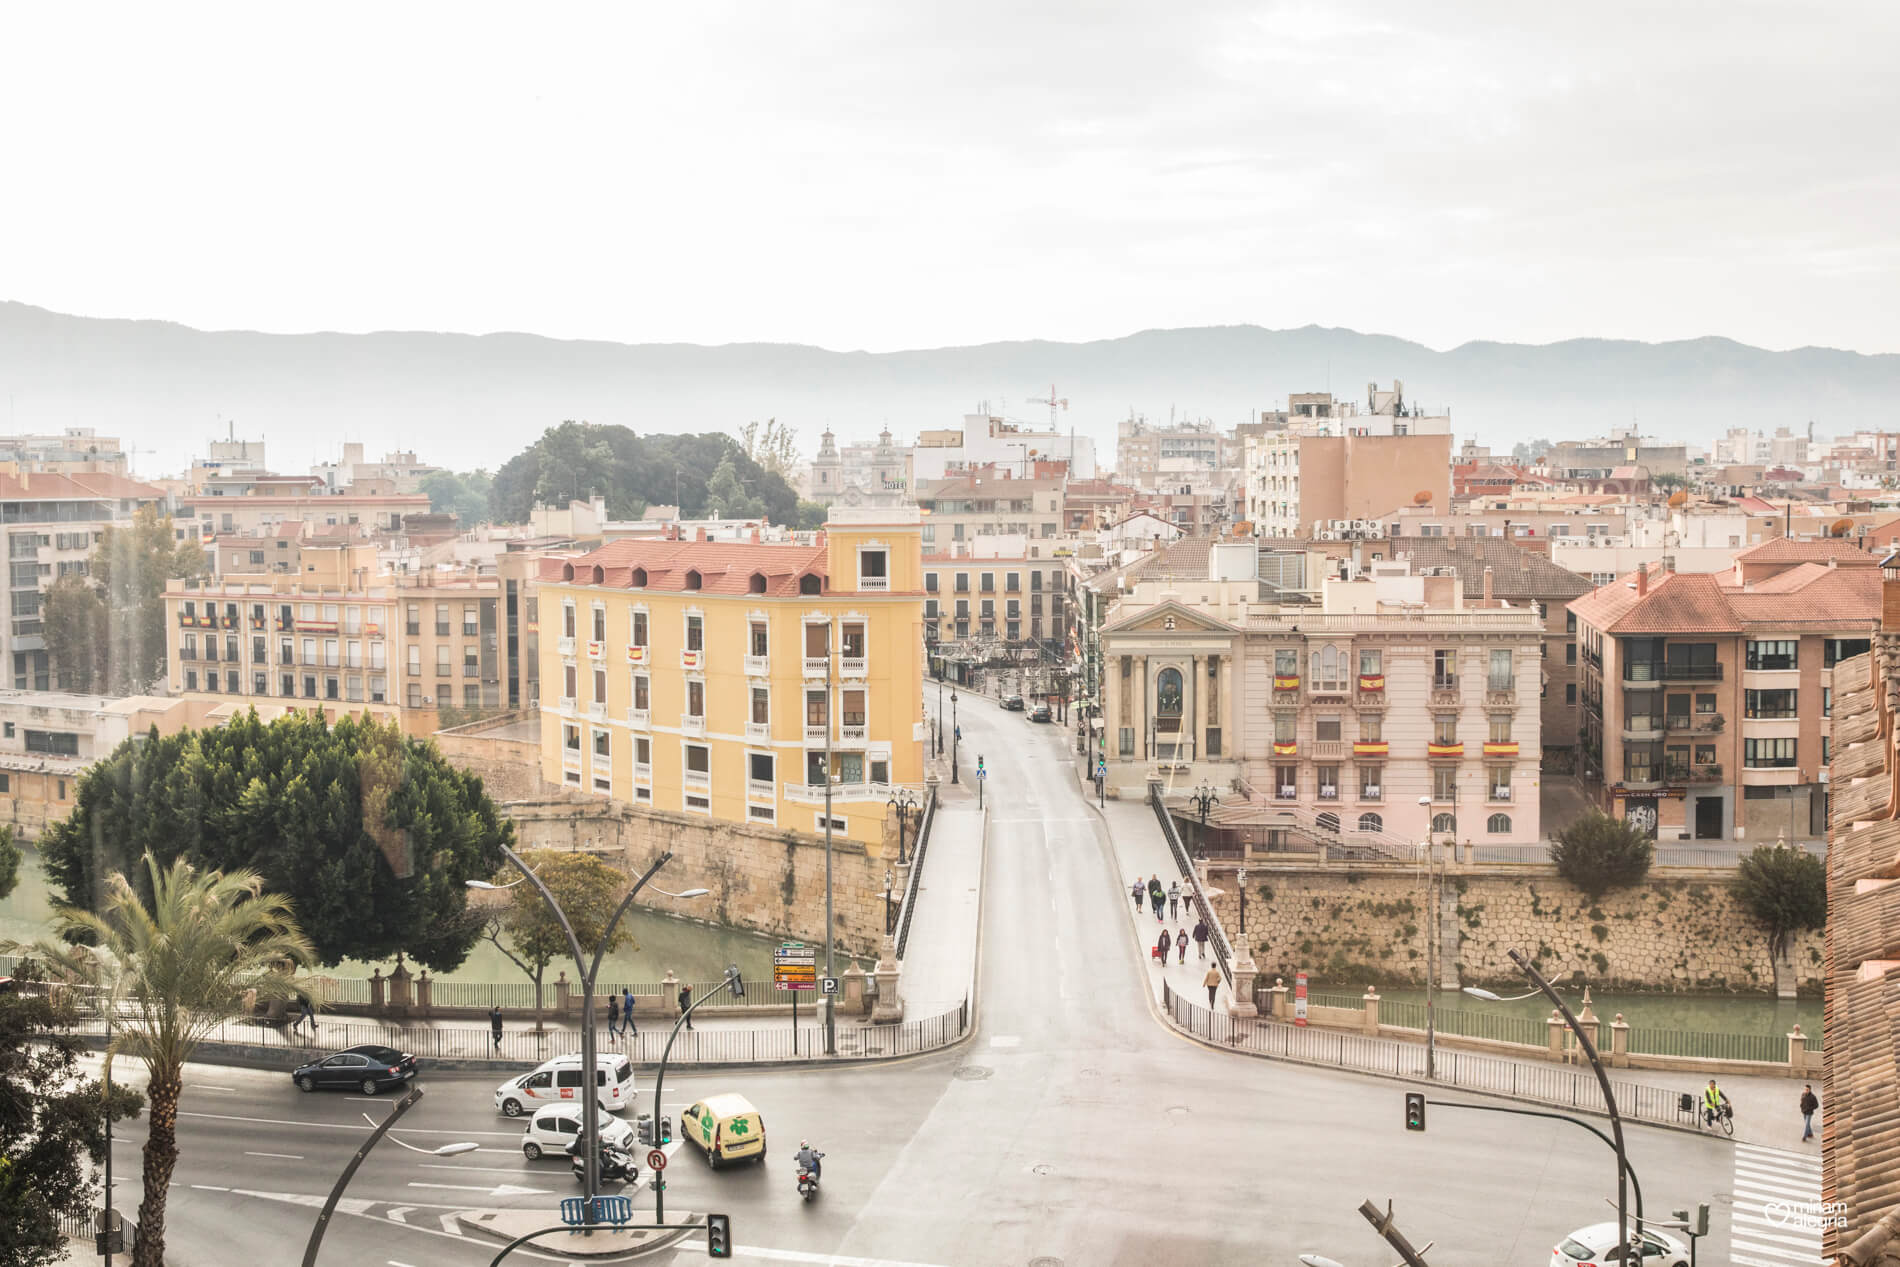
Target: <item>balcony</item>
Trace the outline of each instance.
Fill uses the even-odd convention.
[[[588,710],[589,717],[594,720],[605,721],[608,715],[608,705],[604,702],[596,702],[589,703]]]
[[[1297,674],[1286,675],[1276,674],[1273,680],[1273,689],[1277,692],[1293,693],[1299,691],[1301,684],[1301,677]]]
[[[763,655],[748,655],[744,657],[743,668],[745,674],[750,677],[769,677],[769,656]]]
[[[1389,743],[1385,741],[1355,741],[1352,746],[1352,752],[1355,757],[1383,757],[1389,755]]]
[[[1295,757],[1298,752],[1298,745],[1296,741],[1275,741],[1272,745],[1272,752],[1275,757]]]
[[[827,742],[828,734],[828,727],[824,725],[814,725],[808,724],[803,727],[803,734],[804,742],[809,746],[822,746]]]
[[[844,743],[851,743],[862,744],[868,740],[868,727],[863,724],[842,724],[839,729],[839,742]]]
[[[829,656],[807,656],[803,658],[803,673],[806,678],[824,679],[828,676],[829,668]]]
[[[747,722],[745,726],[745,737],[749,740],[762,741],[769,741],[771,737],[769,722]]]
[[[1430,705],[1440,707],[1457,707],[1462,702],[1457,680],[1457,678],[1434,678],[1431,685],[1428,701]]]
[[[1339,797],[1339,791],[1337,787],[1331,786],[1323,786],[1318,789],[1317,799],[1324,801],[1337,801]]]
[[[643,666],[648,663],[649,655],[649,650],[647,646],[630,644],[625,648],[626,662],[632,666]]]
[[[590,660],[599,661],[604,657],[604,641],[590,640],[586,645],[586,655]]]
[[[1360,802],[1382,802],[1382,787],[1378,785],[1366,785],[1361,788],[1359,796]]]
[[[1664,787],[1664,782],[1660,771],[1645,769],[1632,774],[1626,774],[1620,785],[1626,791],[1653,791]]]
[[[682,649],[680,653],[680,667],[685,670],[699,670],[704,667],[705,659],[705,652],[701,649]]]
[[[843,655],[839,660],[839,672],[841,677],[848,678],[862,678],[866,676],[868,668],[868,658],[862,655],[856,656]]]
[[[652,767],[650,763],[636,763],[633,767],[633,773],[637,784],[644,785],[650,785],[652,777]]]
[[[652,724],[652,710],[643,708],[628,708],[627,713],[627,725],[631,726],[636,730],[647,730]]]
[[[1626,741],[1635,742],[1657,742],[1664,738],[1666,733],[1664,721],[1661,717],[1653,716],[1646,717],[1634,716],[1625,718],[1621,731],[1622,738]]]
[[[1519,755],[1519,745],[1516,741],[1501,740],[1497,741],[1486,741],[1482,746],[1482,755],[1488,758],[1505,757],[1514,757]]]
[[[563,657],[569,657],[574,656],[576,641],[572,636],[559,638],[557,642],[557,654]],[[419,636],[419,630],[413,625],[410,630],[411,636]]]
[[[576,711],[576,701],[574,697],[561,697],[558,702],[558,710],[562,716],[573,716]]]
[[[861,576],[858,581],[858,589],[862,592],[887,592],[890,587],[889,578],[884,576],[874,577]]]
[[[1487,707],[1514,708],[1516,703],[1514,680],[1501,682],[1493,681],[1487,683],[1484,702]]]
[[[1445,758],[1462,757],[1464,753],[1464,745],[1462,741],[1456,742],[1434,742],[1428,742],[1427,751],[1427,756],[1431,758]]]
[[[1284,784],[1276,788],[1274,799],[1281,801],[1294,801],[1299,797],[1296,785]]]
[[[699,736],[705,733],[706,724],[704,715],[683,714],[680,721],[680,729],[682,734]]]
[[[582,763],[582,754],[578,748],[564,748],[563,753],[563,769],[573,771],[579,771]]]
[[[710,789],[710,771],[696,771],[688,768],[683,774],[684,785],[688,788]]]
[[[1386,686],[1384,674],[1360,674],[1357,680],[1358,691],[1363,695],[1374,695],[1382,697]]]
[[[1347,746],[1343,741],[1332,740],[1330,741],[1314,741],[1311,745],[1310,756],[1315,760],[1337,759],[1343,757]]]
[[[1668,663],[1662,666],[1660,676],[1669,681],[1694,682],[1709,682],[1723,680],[1724,665],[1720,664],[1686,664]]]
[[[775,790],[774,783],[770,780],[749,779],[747,785],[748,800],[767,802],[775,801]]]
[[[1508,786],[1490,788],[1488,792],[1488,801],[1495,803],[1509,803],[1512,799],[1512,788]]]
[[[1626,688],[1645,689],[1654,689],[1660,687],[1665,677],[1666,666],[1653,662],[1625,662],[1621,669],[1621,680]]]

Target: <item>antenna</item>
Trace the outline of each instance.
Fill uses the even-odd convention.
[[[1042,398],[1028,398],[1028,403],[1048,405],[1050,412],[1050,431],[1058,431],[1058,409],[1064,411],[1068,409],[1069,403],[1067,399],[1056,397],[1056,386],[1052,383],[1049,389],[1049,396]]]

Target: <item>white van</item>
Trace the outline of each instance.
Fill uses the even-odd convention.
[[[514,1117],[546,1104],[577,1101],[583,1084],[580,1054],[571,1053],[548,1060],[531,1073],[512,1077],[495,1089],[496,1108],[505,1116]],[[633,1106],[635,1095],[632,1067],[624,1055],[604,1053],[597,1055],[596,1084],[601,1108],[609,1112],[621,1111]]]

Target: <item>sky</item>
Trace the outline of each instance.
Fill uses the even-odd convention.
[[[1667,4],[1050,3],[654,4],[8,5],[0,14],[0,296],[80,315],[165,318],[208,329],[517,331],[630,342],[780,341],[879,351],[1025,338],[1088,340],[1164,326],[1350,326],[1449,348],[1474,338],[1538,343],[1585,335],[1660,340],[1719,334],[1762,346],[1900,351],[1900,150],[1892,131],[1900,110],[1900,5],[1672,1]]]

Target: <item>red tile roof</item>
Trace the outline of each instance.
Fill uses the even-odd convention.
[[[1734,559],[1739,563],[1826,562],[1831,559],[1846,567],[1872,567],[1878,564],[1877,558],[1848,539],[1834,538],[1811,540],[1793,540],[1786,538],[1774,538],[1738,552]]]
[[[166,495],[162,489],[114,474],[98,472],[79,472],[70,474],[32,473],[22,476],[0,474],[0,497],[9,500],[119,500],[124,499],[163,500]]]
[[[1805,565],[1747,589],[1727,581],[1728,574],[1665,574],[1649,577],[1647,596],[1638,597],[1633,573],[1576,600],[1568,605],[1579,621],[1613,635],[1737,634],[1746,632],[1868,627],[1881,619],[1881,574],[1872,568]]]
[[[697,571],[701,579],[698,592],[729,595],[751,593],[751,576],[761,573],[765,579],[764,596],[772,597],[797,595],[800,577],[809,574],[828,576],[826,545],[773,544],[623,539],[585,554],[564,558],[543,558],[538,565],[541,581],[602,585],[609,588],[633,588],[635,568],[646,570],[645,590],[688,592],[687,572]]]

